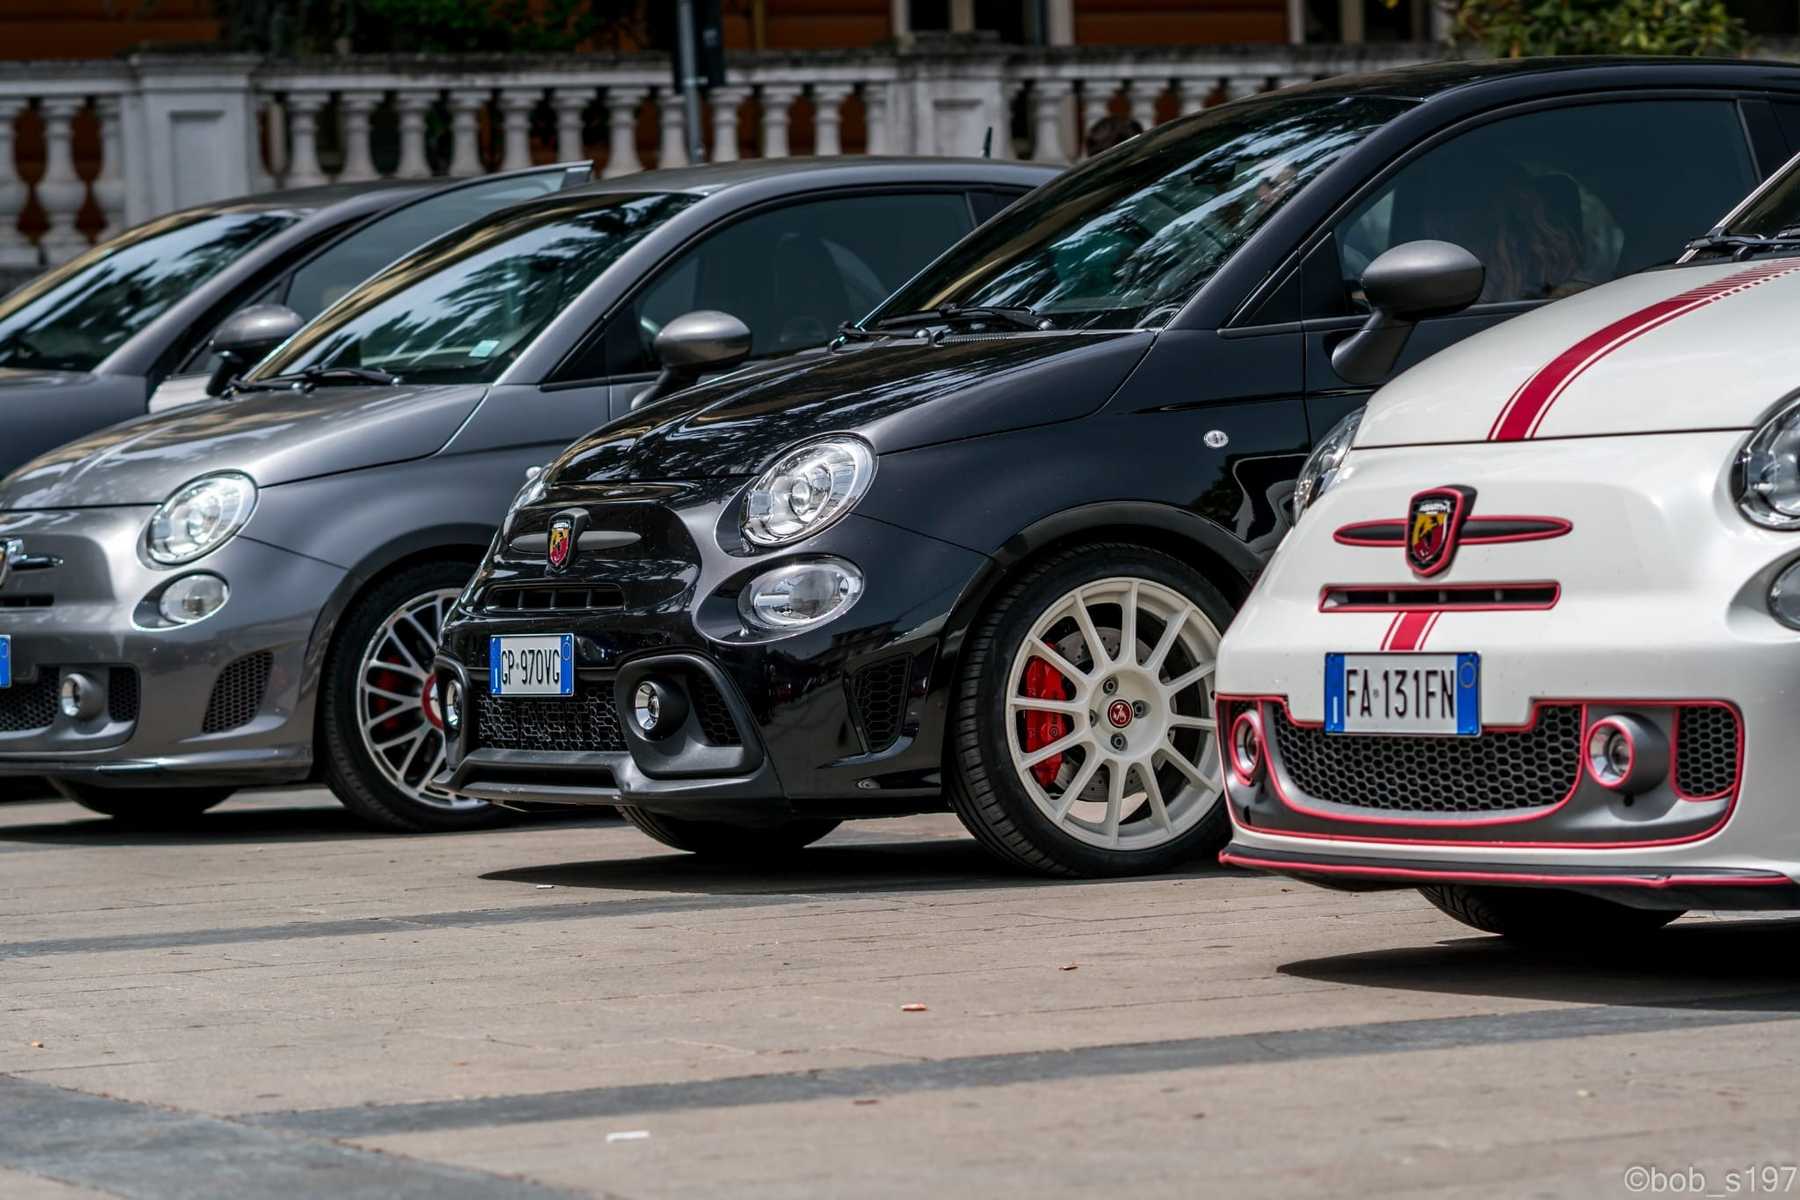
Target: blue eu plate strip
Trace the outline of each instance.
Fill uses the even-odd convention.
[[[501,691],[502,660],[501,649],[501,639],[497,636],[490,636],[490,670],[489,691],[491,695],[499,695]]]
[[[574,673],[573,668],[573,646],[572,635],[564,634],[561,640],[561,658],[562,662],[561,679],[561,695],[567,697],[573,694]]]
[[[1325,728],[1327,733],[1343,733],[1345,729],[1345,674],[1344,655],[1340,653],[1331,653],[1326,655],[1325,676]]]
[[[1457,656],[1457,673],[1456,677],[1457,697],[1458,736],[1479,736],[1482,730],[1480,708],[1480,656],[1475,653],[1462,653]]]
[[[12,686],[11,642],[9,636],[0,635],[0,688]]]

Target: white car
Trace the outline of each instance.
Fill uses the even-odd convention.
[[[1296,523],[1221,646],[1216,688],[1233,838],[1222,860],[1347,890],[1412,887],[1464,924],[1506,936],[1593,940],[1655,929],[1688,909],[1800,908],[1800,239],[1800,159],[1693,245],[1682,262],[1588,290],[1466,340],[1402,376],[1322,442],[1298,484]]]

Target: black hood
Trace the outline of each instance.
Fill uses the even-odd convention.
[[[643,480],[683,480],[759,473],[783,448],[831,432],[855,432],[870,441],[877,454],[1079,418],[1103,405],[1148,350],[1154,334],[1129,331],[1093,334],[1030,334],[946,339],[942,344],[907,338],[857,345],[781,367],[741,372],[691,388],[615,421],[569,447],[550,468],[549,480],[561,484]]]

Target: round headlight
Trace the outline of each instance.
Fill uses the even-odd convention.
[[[191,574],[175,580],[164,589],[158,599],[158,611],[165,621],[179,625],[191,624],[211,616],[223,607],[229,597],[229,588],[224,580],[212,574]]]
[[[1343,462],[1351,447],[1365,411],[1359,408],[1346,416],[1324,436],[1306,460],[1297,479],[1292,504],[1294,521],[1298,521],[1305,512],[1335,482]]]
[[[841,615],[856,601],[863,589],[863,578],[855,566],[840,560],[822,560],[783,566],[767,572],[753,580],[740,596],[740,613],[751,627],[772,631],[790,632],[817,625]]]
[[[875,458],[867,444],[855,437],[836,435],[803,445],[785,454],[755,482],[748,495],[743,523],[744,536],[753,543],[763,546],[785,545],[821,531],[849,511],[865,493],[874,475]]]
[[[1758,430],[1740,455],[1741,491],[1738,504],[1747,518],[1764,527],[1786,530],[1800,528],[1800,400],[1787,404]]]
[[[176,491],[152,515],[146,535],[147,551],[151,560],[164,565],[179,565],[203,557],[231,538],[249,517],[255,505],[256,487],[249,477],[230,471],[193,480]]]

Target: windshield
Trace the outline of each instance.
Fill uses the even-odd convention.
[[[0,302],[0,368],[88,371],[177,302],[255,246],[297,222],[305,214],[293,211],[220,211],[176,213],[140,226],[96,247]]]
[[[1294,97],[1227,105],[1158,128],[1034,191],[999,220],[980,228],[880,307],[864,325],[946,305],[1026,307],[1058,328],[1161,326],[1280,207],[1344,151],[1407,108],[1411,102],[1377,97],[1333,98]]]
[[[698,200],[691,195],[662,194],[571,195],[506,210],[423,247],[352,291],[265,359],[249,376],[248,383],[312,369],[353,367],[387,372],[410,383],[491,383],[569,303],[621,255],[666,220]]]
[[[1794,163],[1726,229],[1729,235],[1773,237],[1800,227],[1800,163]]]

